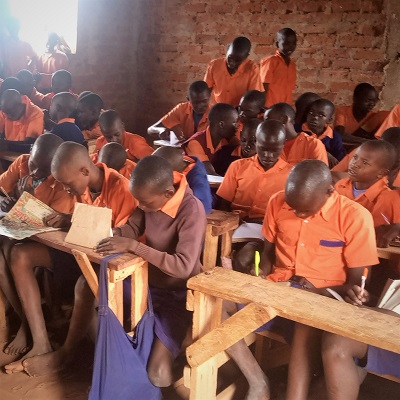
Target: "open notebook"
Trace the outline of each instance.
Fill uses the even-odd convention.
[[[388,279],[384,288],[381,296],[376,307],[380,308],[390,310],[399,314],[400,314],[400,280]]]

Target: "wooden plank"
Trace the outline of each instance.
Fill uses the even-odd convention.
[[[233,345],[264,324],[275,317],[276,313],[273,308],[260,306],[254,303],[250,303],[242,309],[226,320],[222,324],[200,338],[186,349],[186,354],[188,362],[191,367],[197,367]]]
[[[255,277],[222,268],[216,268],[206,273],[199,274],[188,281],[188,288],[200,292],[206,295],[224,299],[243,304],[256,303],[261,306],[274,308],[280,316],[320,329],[337,334],[391,351],[400,353],[400,324],[398,318],[363,307],[358,307],[306,291],[280,285]]]
[[[132,330],[135,329],[138,323],[146,311],[148,304],[148,265],[146,261],[141,268],[135,270],[132,276],[131,281],[131,326]]]
[[[233,230],[230,230],[230,231],[223,233],[221,237],[221,257],[229,257],[231,256],[232,248],[232,238]]]
[[[12,162],[16,160],[22,153],[10,151],[0,151],[0,160],[3,160]]]
[[[217,262],[218,242],[218,236],[214,236],[212,233],[212,229],[213,229],[211,225],[207,225],[206,227],[205,240],[203,252],[203,266],[202,270],[207,271],[215,267]]]
[[[218,236],[222,234],[227,231],[236,229],[239,225],[239,214],[232,212],[226,212],[218,210],[212,210],[212,212],[207,215],[207,225],[211,225],[212,227],[211,231],[213,236]]]
[[[391,260],[399,260],[400,258],[400,247],[390,246],[386,248],[377,248],[378,253],[378,257],[381,258]]]
[[[217,377],[218,369],[216,366],[215,358],[213,358],[198,367],[192,368],[191,373],[191,384],[190,395],[189,400],[212,400],[216,399],[217,381]]]
[[[98,299],[98,293],[99,289],[98,278],[86,254],[80,251],[74,249],[72,252],[84,276],[96,299]]]

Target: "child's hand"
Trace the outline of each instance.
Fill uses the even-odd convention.
[[[400,224],[392,224],[388,225],[382,225],[375,228],[376,235],[377,247],[388,247],[391,241],[395,239],[400,233]]]
[[[53,213],[43,218],[43,221],[45,225],[55,228],[66,228],[70,226],[71,225],[71,221],[72,215],[70,214],[64,214],[56,212]]]
[[[9,198],[11,199],[5,198],[0,202],[0,207],[1,211],[5,212],[9,212],[13,206],[14,206],[17,201],[15,198]]]
[[[363,305],[364,303],[368,303],[370,299],[370,295],[367,290],[363,289],[363,294],[361,294],[361,287],[356,285],[355,285],[350,289],[348,290],[345,297],[344,296],[345,301],[351,304],[356,305]]]
[[[28,175],[22,178],[17,182],[16,191],[17,196],[20,197],[24,191],[29,192],[27,193],[33,194],[34,192],[34,190],[32,186],[32,178]]]
[[[106,255],[120,253],[132,252],[132,245],[136,243],[136,241],[132,239],[128,238],[120,237],[110,237],[100,241],[97,245],[94,250],[99,253]]]

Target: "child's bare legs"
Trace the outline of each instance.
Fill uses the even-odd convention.
[[[229,355],[235,362],[247,380],[249,385],[249,390],[246,399],[251,400],[266,400],[270,399],[270,391],[268,379],[257,362],[244,340],[242,340],[237,343],[226,350]],[[222,319],[225,320],[231,315],[237,312],[237,306],[234,302],[224,301],[222,315]]]
[[[149,379],[152,383],[154,385],[158,387],[166,387],[170,386],[173,382],[173,373],[172,369],[174,360],[174,358],[172,354],[164,344],[156,337],[155,338],[152,347],[147,367],[147,371]]]
[[[22,306],[23,310],[31,332],[33,344],[32,348],[22,359],[31,357],[52,351],[51,345],[47,333],[41,306],[41,297],[39,287],[34,272],[35,266],[40,266],[48,268],[52,268],[52,262],[48,248],[46,246],[36,243],[21,243],[14,246],[11,251],[11,260],[10,264],[15,284]],[[5,366],[6,372],[11,373],[23,370],[21,360]],[[22,329],[27,329],[23,325]]]
[[[311,327],[297,323],[295,329],[291,350],[288,379],[287,400],[306,400],[312,376],[320,360],[321,346],[321,331]]]
[[[362,359],[367,354],[368,348],[366,344],[347,338],[329,333],[324,333],[322,343],[322,354],[324,366],[324,370],[328,396],[329,400],[356,400],[358,397],[360,384],[361,384],[366,375],[366,371],[356,365],[353,358]]]
[[[38,376],[54,372],[66,367],[74,358],[76,348],[87,334],[89,329],[93,326],[93,321],[96,315],[95,308],[96,301],[92,292],[84,277],[82,275],[78,280],[75,286],[75,296],[74,305],[69,328],[66,340],[63,346],[55,352],[48,352],[45,354],[34,356],[27,358],[23,361],[23,369],[31,376]]]

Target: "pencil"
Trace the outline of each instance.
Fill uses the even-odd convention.
[[[381,214],[386,224],[390,225],[390,222],[388,218],[381,212]]]
[[[368,274],[368,268],[364,268],[362,277],[361,278],[361,288],[360,297],[362,297],[364,293],[366,281]]]
[[[258,276],[259,276],[259,269],[260,259],[260,255],[259,251],[256,251],[255,254],[255,275]]]

